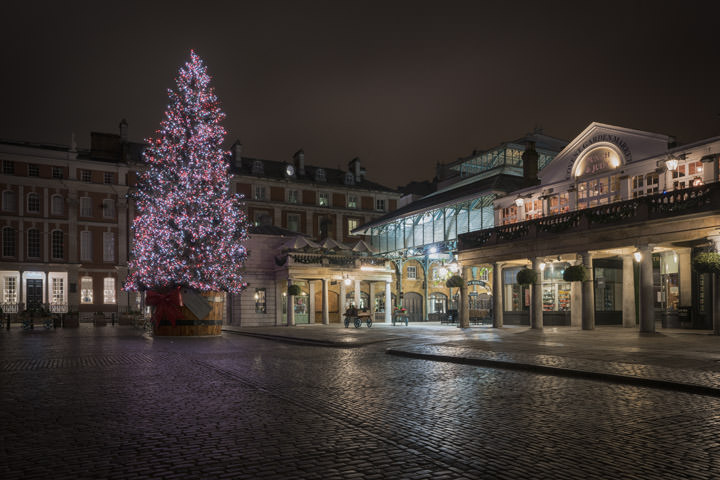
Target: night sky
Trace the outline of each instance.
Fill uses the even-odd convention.
[[[720,134],[720,2],[593,2],[515,1],[308,2],[298,1],[214,2],[210,1],[136,2],[4,2],[0,30],[3,67],[0,77],[0,138],[67,145],[74,131],[80,147],[89,147],[90,131],[116,132],[120,118],[128,118],[130,139],[138,142],[152,135],[158,127],[179,66],[188,60],[190,48],[203,57],[226,115],[227,145],[240,138],[246,156],[287,161],[297,149],[304,148],[307,164],[345,168],[352,158],[359,155],[370,179],[393,188],[413,180],[432,179],[436,162],[445,162],[526,134],[539,125],[546,134],[570,140],[593,121],[673,135],[682,143]]]

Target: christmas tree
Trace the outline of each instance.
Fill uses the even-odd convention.
[[[170,102],[155,138],[151,138],[143,155],[147,167],[140,173],[136,197],[137,215],[133,223],[134,246],[129,264],[130,273],[125,286],[125,290],[158,290],[183,286],[202,291],[225,291],[238,294],[245,287],[240,270],[248,255],[243,243],[247,238],[247,218],[241,207],[239,195],[231,193],[229,165],[222,143],[226,132],[220,124],[224,117],[202,60],[192,50],[190,61],[180,68],[175,90],[168,90]]]

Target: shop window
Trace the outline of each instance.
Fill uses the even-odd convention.
[[[14,257],[16,254],[16,233],[14,228],[10,227],[4,227],[2,230],[2,255],[5,257]]]
[[[64,259],[64,233],[60,230],[54,230],[51,234],[51,254],[53,259]]]
[[[40,258],[41,248],[40,233],[38,229],[29,229],[27,232],[27,254],[28,258]]]
[[[61,304],[65,303],[64,284],[64,279],[59,277],[51,277],[51,304]]]
[[[81,278],[81,304],[93,304],[93,282],[92,277],[86,276]]]
[[[436,313],[446,313],[447,311],[448,298],[445,294],[439,293],[434,293],[429,296],[430,301],[429,310],[429,314]]]
[[[506,268],[502,270],[503,276],[504,310],[511,312],[520,312],[529,310],[531,299],[531,287],[526,285],[521,285],[517,283],[517,274],[522,267],[515,267],[513,268]]]
[[[563,262],[547,263],[543,271],[542,296],[543,311],[554,312],[569,312],[571,307],[571,283],[563,281],[563,275],[565,270],[570,264]]]
[[[103,280],[103,304],[115,304],[116,302],[115,277],[105,277]]]
[[[18,302],[17,277],[13,276],[5,276],[3,280],[3,288],[2,295],[3,293],[2,303],[11,304],[15,304]]]
[[[255,313],[260,313],[264,314],[267,313],[266,296],[266,288],[256,288],[254,297],[255,303]]]
[[[40,213],[40,196],[36,193],[29,193],[27,197],[27,212],[32,213]]]
[[[611,312],[622,311],[622,261],[607,259],[594,260],[594,269],[593,273],[595,296],[595,308],[596,312]]]

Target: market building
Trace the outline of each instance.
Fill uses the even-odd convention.
[[[506,324],[523,324],[541,328],[545,325],[569,325],[592,329],[596,325],[639,326],[641,331],[654,332],[657,323],[663,327],[712,328],[714,307],[710,274],[699,274],[691,268],[692,259],[703,251],[717,251],[720,240],[720,191],[719,176],[720,136],[680,146],[668,136],[593,122],[538,173],[539,183],[515,190],[494,199],[495,226],[459,235],[457,253],[465,278],[475,268],[492,269],[495,288],[493,322],[496,327]],[[582,282],[563,281],[563,270],[576,263],[584,265],[590,275]],[[523,268],[531,268],[538,274],[534,285],[517,284],[517,272]],[[538,162],[540,155],[530,155],[525,161]],[[527,151],[534,150],[530,142]]]

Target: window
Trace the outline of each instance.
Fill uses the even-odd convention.
[[[578,183],[577,187],[578,199],[577,209],[582,209],[610,203],[620,200],[620,192],[618,175],[612,175],[608,177],[602,177]]]
[[[103,304],[115,304],[116,302],[115,278],[111,277],[105,277],[103,280]]]
[[[542,218],[542,200],[538,198],[534,199],[529,199],[525,200],[525,218],[526,220],[538,218]]]
[[[81,277],[81,304],[93,304],[93,284],[92,277],[84,276],[86,277]]]
[[[256,288],[254,297],[255,301],[255,313],[267,313],[266,306],[266,288]]]
[[[62,179],[64,178],[63,169],[62,167],[52,167],[52,178],[57,179]]]
[[[80,216],[87,217],[91,217],[92,215],[92,207],[91,198],[89,197],[81,197],[80,200]]]
[[[632,191],[633,198],[648,195],[659,192],[659,177],[657,173],[653,173],[645,176],[641,175],[633,177],[632,184]]]
[[[51,211],[52,215],[64,215],[64,200],[62,196],[56,194],[51,197]]]
[[[288,203],[297,204],[299,203],[299,194],[298,190],[289,190],[288,193]]]
[[[355,182],[354,174],[351,172],[346,172],[344,179],[344,184],[347,185],[353,185]]]
[[[16,235],[15,230],[11,227],[4,227],[2,231],[2,255],[5,257],[14,257],[16,254]]]
[[[3,303],[14,304],[18,303],[17,278],[13,276],[6,276],[3,280]]]
[[[80,170],[80,180],[84,182],[88,182],[88,183],[92,181],[92,172],[89,170]]]
[[[673,189],[682,189],[702,184],[702,179],[703,165],[699,160],[695,162],[690,162],[680,165],[672,172],[673,182]]]
[[[416,266],[408,266],[407,269],[407,278],[410,279],[417,279],[417,270]]]
[[[39,175],[39,166],[36,164],[28,164],[28,176],[33,177],[38,177]]]
[[[110,199],[104,199],[102,202],[103,218],[114,218],[115,214],[114,204],[114,200]]]
[[[53,259],[64,259],[64,235],[63,231],[59,230],[54,230],[51,234],[51,254]]]
[[[264,173],[264,169],[263,162],[259,160],[255,160],[253,163],[252,168],[252,174],[255,175],[263,175]]]
[[[385,200],[383,199],[376,199],[376,210],[381,211],[385,211]]]
[[[40,213],[40,196],[36,193],[29,193],[27,199],[27,212],[32,213]]]
[[[550,215],[558,214],[569,211],[569,197],[568,193],[562,193],[560,194],[554,195],[549,198],[549,205]]]
[[[80,232],[80,260],[85,261],[92,261],[92,232],[86,230]]]
[[[16,195],[14,191],[8,190],[4,190],[2,196],[2,210],[7,212],[11,212],[16,211],[17,207],[16,202]]]
[[[114,176],[113,172],[104,172],[103,175],[103,183],[106,184],[113,184],[114,182]]]
[[[357,209],[358,207],[357,206],[358,202],[357,200],[357,196],[353,194],[349,194],[348,197],[347,204],[348,208],[353,209]]]
[[[287,229],[294,232],[300,232],[300,226],[301,222],[300,215],[291,213],[287,213]]]
[[[273,217],[269,211],[263,210],[255,210],[254,212],[253,221],[256,226],[265,225],[273,225]]]
[[[65,303],[64,290],[64,279],[59,277],[51,277],[51,304],[61,304]]]
[[[114,232],[103,232],[103,262],[114,262],[115,258],[114,254],[115,252],[115,247]]]
[[[15,165],[13,161],[7,160],[3,160],[3,174],[9,175],[13,175],[15,171]]]
[[[501,225],[505,225],[514,223],[518,221],[517,216],[518,209],[516,205],[512,205],[502,209],[502,214]]]
[[[326,174],[324,169],[320,168],[315,171],[315,181],[318,182],[325,182],[326,180]]]
[[[359,220],[356,218],[349,218],[347,221],[348,229],[347,234],[349,235],[353,235],[352,231],[359,227]]]
[[[27,232],[27,254],[28,258],[40,258],[41,246],[40,237],[40,233],[38,229],[29,229]]]
[[[329,194],[326,192],[320,192],[318,198],[318,205],[321,206],[328,207],[329,205]]]
[[[266,190],[265,186],[260,185],[256,185],[255,188],[254,195],[254,199],[262,201],[266,200]]]

